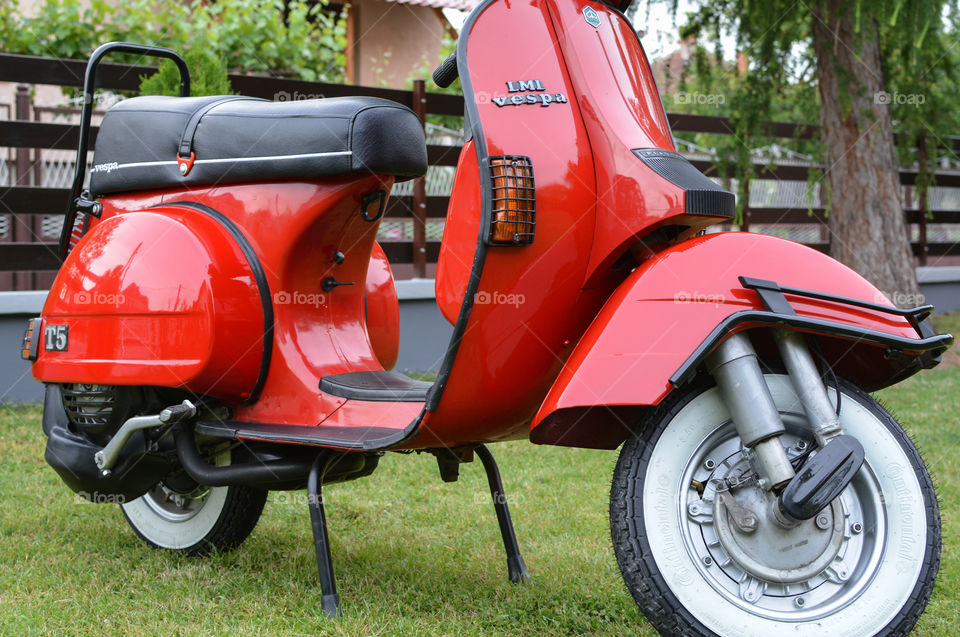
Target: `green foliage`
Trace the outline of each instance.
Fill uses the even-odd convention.
[[[228,78],[225,61],[208,50],[194,48],[187,52],[184,57],[190,72],[192,96],[231,95],[233,91]],[[180,96],[180,72],[171,60],[165,60],[160,64],[158,72],[150,76],[141,76],[140,93],[146,95],[157,95]]]
[[[113,13],[113,8],[103,0],[93,0],[87,8],[80,0],[47,0],[41,5],[39,13],[32,17],[21,17],[17,0],[4,0],[0,6],[0,33],[3,49],[9,52],[42,56],[51,56],[71,58],[86,57],[98,43],[92,25]]]
[[[454,95],[462,95],[462,87],[459,77],[449,86],[444,88],[438,87],[432,80],[432,72],[457,49],[458,40],[445,33],[442,41],[441,50],[437,57],[436,61],[432,63],[426,62],[412,72],[406,83],[408,88],[412,90],[414,81],[420,79],[425,80],[427,92]],[[426,118],[428,123],[443,127],[452,130],[460,130],[463,125],[463,117],[454,116],[427,114]]]
[[[0,0],[0,36],[3,50],[14,53],[70,58],[86,58],[98,44],[118,40],[164,46],[177,50],[202,49],[225,61],[227,68],[251,72],[260,72],[312,81],[342,81],[345,61],[346,31],[344,13],[337,17],[327,10],[328,0],[313,2],[306,0],[236,0],[169,2],[158,0],[128,0],[122,3],[94,0],[88,6],[81,0],[44,0],[36,17],[24,17],[16,0]],[[116,61],[144,62],[135,56],[118,57]]]
[[[918,19],[917,13],[900,11],[898,23],[880,22],[883,49],[884,73],[894,127],[898,132],[898,154],[901,165],[908,166],[917,165],[920,170],[917,182],[919,196],[931,186],[938,156],[944,153],[957,158],[948,136],[960,130],[960,112],[956,107],[957,92],[960,87],[960,52],[956,47],[957,29],[960,23],[957,4],[948,2],[941,22],[933,28],[920,22],[908,27],[902,22],[915,23]],[[916,33],[917,42],[896,33],[906,28]]]
[[[691,50],[690,61],[675,79],[676,95],[663,95],[667,111],[729,117],[733,128],[734,135],[698,134],[684,138],[716,152],[720,177],[733,180],[738,188],[738,221],[748,200],[746,193],[754,159],[750,150],[775,144],[799,153],[819,155],[819,143],[814,140],[776,138],[763,125],[771,121],[817,122],[819,105],[814,68],[809,61],[808,45],[797,46],[796,40],[809,37],[809,29],[797,15],[781,12],[779,21],[752,22],[735,0],[701,0],[698,10],[688,16],[680,31],[683,38],[695,37],[697,43]],[[737,37],[736,52],[745,56],[746,64],[729,61],[735,52],[722,50],[722,34],[733,30]],[[791,53],[784,59],[774,57],[782,51]],[[767,11],[759,4],[753,6],[756,12]]]
[[[344,19],[335,20],[330,14],[325,12],[326,2],[311,3],[301,0],[295,0],[285,4],[280,0],[222,0],[208,5],[195,4],[190,21],[200,36],[200,42],[226,56],[229,67],[261,72],[280,71],[286,75],[309,81],[342,81],[345,62],[346,28]]]

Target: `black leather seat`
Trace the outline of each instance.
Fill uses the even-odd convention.
[[[426,148],[422,124],[408,107],[381,98],[355,97],[279,102],[235,96],[221,96],[184,98],[149,96],[124,100],[107,111],[96,140],[90,185],[92,195],[183,185],[187,186],[326,177],[354,173],[392,175],[400,179],[421,176],[426,172]],[[194,159],[184,175],[177,159],[188,160],[192,152]]]

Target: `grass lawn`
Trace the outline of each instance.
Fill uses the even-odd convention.
[[[534,579],[530,586],[511,586],[481,463],[463,466],[459,483],[442,484],[432,456],[388,454],[371,478],[328,488],[325,497],[344,617],[334,624],[322,615],[304,492],[272,493],[260,524],[246,543],[233,553],[197,560],[148,549],[133,535],[117,506],[86,503],[76,498],[44,463],[38,406],[0,407],[0,634],[105,634],[434,635],[653,634],[623,586],[610,546],[607,518],[608,488],[617,453],[542,447],[522,442],[493,445],[504,478],[521,546]],[[930,466],[940,494],[945,544],[938,586],[916,633],[926,635],[953,634],[960,607],[960,472],[957,468],[960,437],[955,421],[960,410],[960,366],[944,366],[881,393],[881,397],[909,428]],[[939,329],[960,332],[960,316],[942,319]]]

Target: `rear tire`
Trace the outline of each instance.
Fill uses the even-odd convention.
[[[207,487],[199,484],[182,475],[159,483],[140,498],[120,505],[123,514],[134,531],[143,541],[153,548],[173,550],[189,556],[203,556],[215,552],[229,551],[243,542],[255,528],[266,501],[268,491],[241,486]],[[217,455],[216,464],[221,466],[230,464],[230,450]]]
[[[710,383],[695,384],[676,392],[652,413],[621,451],[612,483],[610,513],[614,549],[625,583],[647,619],[663,635],[726,635],[767,637],[778,634],[805,635],[907,635],[929,601],[939,566],[941,539],[939,508],[930,476],[916,448],[894,418],[867,394],[848,382],[841,382],[842,402],[841,425],[865,447],[866,459],[857,477],[824,513],[822,535],[811,525],[788,532],[761,526],[743,545],[732,542],[729,522],[724,530],[724,510],[709,502],[711,481],[722,470],[736,470],[741,462],[738,439],[718,389]],[[770,373],[765,379],[788,428],[782,442],[801,448],[810,435],[788,376]],[[818,566],[790,583],[758,576],[791,560],[781,556],[807,552],[822,545],[829,548],[813,557],[832,560],[822,572]],[[798,571],[817,561],[812,557],[788,565]],[[693,481],[708,485],[701,497]],[[771,541],[757,550],[756,538]],[[829,544],[816,538],[835,538]],[[756,488],[748,485],[737,494]]]

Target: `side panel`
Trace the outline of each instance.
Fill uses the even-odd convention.
[[[481,218],[481,190],[475,143],[471,139],[463,146],[459,157],[438,260],[435,286],[437,303],[442,314],[451,324],[455,324],[462,304],[473,264]]]
[[[70,329],[68,352],[43,352],[33,367],[38,378],[47,381],[176,386],[222,398],[232,403],[234,420],[316,426],[346,402],[318,390],[322,376],[352,371],[381,370],[395,359],[398,342],[396,293],[388,266],[375,242],[378,224],[365,221],[359,213],[362,194],[392,187],[392,177],[358,176],[314,181],[234,185],[170,192],[148,192],[104,198],[104,214],[71,253],[49,298],[44,316],[62,316],[91,325]],[[205,208],[220,214],[245,241],[262,270],[267,301],[273,315],[272,332],[267,333],[260,289],[236,240]],[[68,302],[76,291],[87,292],[100,303],[78,308]],[[244,404],[258,384],[264,360],[267,365],[258,400]],[[326,276],[348,284],[324,291]],[[122,294],[123,306],[104,304]],[[345,255],[342,264],[335,255],[338,251]]]
[[[67,351],[45,351],[43,344],[32,370],[36,379],[46,382],[80,382],[106,384],[175,386],[228,399],[247,399],[259,375],[263,351],[264,317],[256,279],[235,240],[221,224],[209,217],[176,209],[161,208],[112,216],[95,225],[69,255],[53,284],[42,314],[46,325],[68,325]]]
[[[396,364],[399,352],[400,333],[399,328],[399,310],[398,297],[393,275],[386,255],[378,243],[374,243],[373,250],[366,277],[366,289],[365,304],[367,329],[371,344],[379,362],[385,370],[392,369]]]
[[[345,399],[318,391],[319,379],[328,374],[382,369],[366,324],[365,284],[379,224],[363,220],[359,207],[363,194],[376,189],[391,190],[391,177],[357,175],[308,183],[293,182],[228,186],[187,191],[169,195],[169,199],[193,200],[224,212],[249,238],[263,265],[273,302],[275,320],[273,354],[262,395],[255,403],[236,407],[234,420],[312,426],[326,419],[342,405]],[[328,277],[347,284],[324,290],[323,280]],[[335,255],[339,250],[346,258],[338,264]]]
[[[596,166],[597,220],[594,245],[586,275],[587,286],[596,285],[617,258],[638,239],[659,226],[668,224],[686,229],[687,236],[726,218],[719,210],[717,216],[685,214],[685,192],[657,174],[633,154],[633,149],[654,148],[675,151],[669,124],[645,54],[633,28],[620,14],[603,3],[590,0],[546,0],[557,31],[565,35],[558,41],[582,111]],[[591,8],[598,16],[598,26],[588,23],[582,12]]]
[[[756,292],[740,285],[739,276],[772,280],[784,286],[808,289],[886,305],[891,305],[876,288],[851,269],[808,247],[771,236],[745,233],[723,233],[699,237],[669,249],[641,265],[611,297],[577,345],[534,419],[531,435],[534,442],[615,447],[623,440],[628,422],[617,414],[634,415],[629,406],[656,405],[671,391],[669,379],[720,322],[738,311],[764,309]],[[869,389],[883,386],[902,372],[903,363],[883,358],[883,349],[851,340],[824,346],[828,358],[839,373],[856,379]],[[798,314],[916,339],[918,334],[906,319],[846,305],[793,296],[789,300]],[[758,343],[763,356],[765,343]]]

